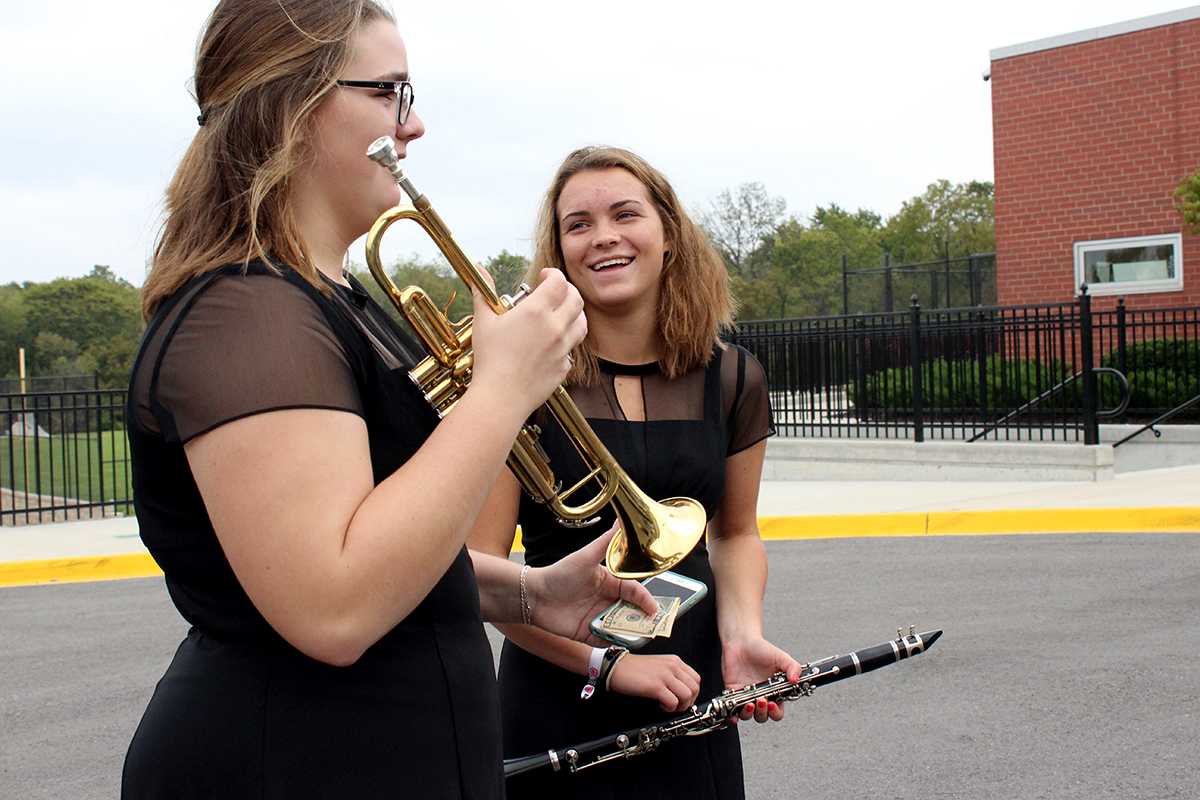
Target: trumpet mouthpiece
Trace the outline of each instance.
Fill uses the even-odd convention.
[[[389,136],[380,137],[371,143],[366,152],[368,158],[387,169],[400,188],[415,204],[420,196],[420,194],[405,174],[400,165],[400,157],[396,149],[394,140]]]
[[[382,136],[377,139],[368,147],[366,155],[372,160],[390,169],[397,165],[399,160],[395,147],[395,141],[389,136]]]

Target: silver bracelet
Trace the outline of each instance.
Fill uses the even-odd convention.
[[[532,624],[532,614],[527,587],[527,575],[531,565],[525,564],[520,571],[519,582],[519,591],[522,623],[528,625]]]
[[[610,686],[611,678],[616,666],[622,658],[628,655],[628,650],[622,648],[620,652],[616,655],[608,665],[607,669],[604,675],[604,687],[606,691],[609,690]]]

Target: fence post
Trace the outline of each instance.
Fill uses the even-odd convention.
[[[1081,287],[1079,302],[1080,336],[1080,353],[1083,364],[1083,418],[1085,445],[1099,444],[1096,376],[1093,365],[1093,328],[1090,304],[1091,299],[1085,282]]]
[[[923,404],[922,369],[920,306],[918,296],[914,293],[911,298],[910,315],[911,319],[910,334],[910,356],[911,360],[913,428],[914,441],[919,443],[924,441],[923,420]]]
[[[103,401],[99,392],[95,394],[97,406],[96,426],[97,432],[97,457],[99,481],[100,502],[103,503],[107,500],[105,490],[103,434],[101,430],[102,426],[102,415],[101,406]],[[101,506],[101,516],[105,515]],[[91,516],[90,510],[88,515]]]
[[[854,318],[853,323],[855,332],[851,339],[855,350],[854,358],[855,380],[858,400],[857,407],[857,412],[860,430],[864,427],[864,423],[871,407],[866,377],[867,373],[866,356],[863,331],[864,321],[860,318]]]
[[[975,336],[975,345],[978,376],[978,391],[980,418],[981,423],[986,424],[989,416],[988,405],[988,380],[987,367],[988,363],[987,342],[987,336],[985,330],[985,319],[984,312],[979,311],[972,315],[976,317]]]
[[[969,283],[970,305],[977,306],[981,305],[977,283],[976,266],[976,258],[975,254],[971,254],[968,258],[968,269]]]
[[[946,295],[946,299],[945,308],[950,308],[954,307],[951,294],[951,268],[949,242],[947,241],[945,245],[944,264]]]
[[[848,277],[848,257],[844,253],[841,258],[842,276],[843,304],[843,316],[849,315],[849,300]]]
[[[32,435],[28,430],[28,421],[25,426],[26,444],[32,439],[32,446],[34,458],[34,493],[38,498],[38,523],[42,521],[43,496],[41,474],[41,461],[38,413],[37,414],[41,397],[34,395],[32,419],[33,425]],[[28,478],[26,484],[26,492],[28,492]],[[28,523],[28,513],[25,519]]]
[[[1127,362],[1127,341],[1125,297],[1120,297],[1118,301],[1116,317],[1117,329],[1117,340],[1118,362],[1117,368],[1128,377]]]
[[[890,253],[884,253],[884,276],[885,280],[884,289],[884,308],[885,312],[890,313],[894,312],[893,275],[891,265]]]

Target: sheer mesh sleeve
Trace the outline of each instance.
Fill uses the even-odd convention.
[[[775,433],[770,404],[767,382],[764,369],[755,357],[741,347],[732,346],[723,353],[722,378],[726,396],[733,399],[727,416],[728,444],[727,456],[731,456],[750,447]]]
[[[359,391],[346,353],[317,304],[299,288],[273,275],[235,275],[214,280],[180,313],[180,320],[167,335],[158,375],[152,387],[152,403],[158,408],[165,438],[185,442],[226,422],[265,411],[293,408],[326,408],[363,414]]]

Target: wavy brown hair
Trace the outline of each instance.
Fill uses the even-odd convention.
[[[575,175],[585,171],[618,168],[626,170],[644,185],[662,220],[665,237],[671,248],[664,256],[657,321],[664,348],[658,364],[668,380],[708,363],[722,332],[732,327],[736,304],[730,290],[726,265],[701,228],[690,219],[665,176],[639,156],[617,147],[595,146],[575,150],[562,162],[543,201],[535,234],[535,252],[526,280],[534,281],[544,268],[555,268],[565,272],[556,207],[566,183]],[[590,386],[600,375],[590,336],[574,350],[574,363],[567,382]]]
[[[156,244],[150,271],[142,290],[142,312],[149,319],[159,304],[194,276],[226,264],[246,263],[255,258],[291,265],[313,285],[323,289],[316,266],[305,251],[297,231],[290,181],[298,166],[311,156],[309,141],[313,114],[351,58],[350,41],[361,26],[377,19],[395,20],[376,0],[221,0],[207,20],[197,50],[193,83],[201,124],[166,190],[164,223]]]

